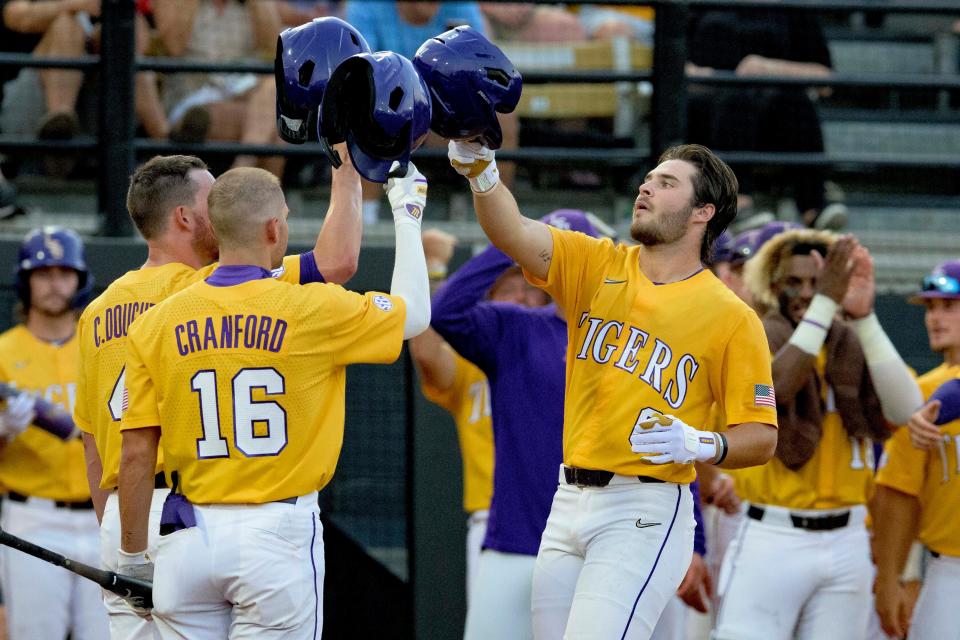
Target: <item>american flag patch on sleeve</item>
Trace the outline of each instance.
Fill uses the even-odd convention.
[[[766,406],[776,408],[776,400],[773,386],[764,384],[756,384],[755,387],[754,406]]]

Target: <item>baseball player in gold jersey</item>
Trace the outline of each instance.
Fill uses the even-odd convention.
[[[772,455],[776,441],[776,411],[766,398],[773,395],[769,354],[757,315],[702,266],[714,241],[735,215],[737,184],[732,171],[706,148],[689,144],[667,150],[639,188],[630,234],[641,246],[628,247],[543,225],[522,216],[510,192],[499,181],[493,152],[477,143],[450,142],[450,163],[469,179],[480,224],[492,242],[524,267],[528,279],[550,293],[566,316],[569,331],[563,437],[563,468],[536,562],[532,599],[535,638],[648,638],[668,600],[675,594],[692,557],[694,524],[689,483],[695,478],[694,461],[736,467],[763,463]],[[723,435],[700,430],[714,401],[720,403],[732,427]]]
[[[957,516],[957,507],[960,503],[960,420],[955,418],[960,397],[953,395],[929,402],[912,416],[908,429],[899,429],[887,444],[877,479],[875,518],[877,562],[876,604],[884,631],[899,639],[908,633],[911,640],[937,640],[960,637],[956,617],[956,597],[960,590],[960,520]],[[941,265],[923,281],[923,289],[911,300],[926,305],[925,319],[931,348],[943,354],[943,363],[919,378],[918,382],[926,399],[945,383],[955,384],[960,375],[960,260],[951,260]],[[907,597],[899,580],[915,536],[932,552],[933,558],[928,565],[920,595],[911,622]]]
[[[867,634],[873,570],[865,521],[873,474],[873,443],[889,437],[889,424],[905,421],[922,400],[910,373],[873,314],[874,292],[873,264],[868,252],[853,237],[800,228],[775,235],[746,265],[745,280],[756,304],[765,307],[763,322],[773,359],[780,437],[775,458],[764,465],[737,472],[737,490],[747,515],[724,557],[719,586],[721,602],[713,637],[724,640],[861,639]],[[851,319],[849,323],[835,319],[840,310]],[[757,593],[765,594],[758,605]]]
[[[468,516],[466,544],[466,578],[468,602],[485,534],[493,485],[493,471],[494,457],[489,384],[483,372],[475,365],[458,354],[431,327],[410,341],[410,351],[421,377],[421,388],[425,397],[448,411],[454,419],[460,446],[463,470],[463,507]],[[541,307],[549,300],[542,292],[527,283],[518,269],[514,268],[502,274],[489,292],[489,300]],[[454,235],[430,228],[422,233],[425,256],[432,289],[444,281],[457,239]]]
[[[87,564],[97,565],[98,528],[84,473],[82,445],[78,437],[63,441],[33,425],[33,393],[72,411],[77,387],[78,365],[77,311],[88,299],[92,281],[85,263],[83,243],[73,231],[57,227],[46,227],[29,232],[20,249],[16,286],[24,312],[24,322],[0,335],[0,379],[25,391],[9,399],[0,417],[5,441],[0,453],[0,482],[8,491],[2,514],[2,529]],[[107,620],[99,588],[92,582],[15,550],[3,546],[2,576],[10,640],[52,638],[100,639],[107,635]]]
[[[332,284],[293,285],[270,277],[270,270],[280,266],[287,244],[287,208],[277,178],[259,169],[232,169],[217,179],[209,194],[209,214],[220,248],[220,265],[205,279],[168,298],[133,323],[128,334],[126,365],[129,405],[121,421],[123,436],[119,480],[121,527],[120,569],[125,573],[154,580],[154,619],[163,638],[317,638],[322,627],[323,549],[316,494],[332,478],[343,439],[345,366],[352,363],[390,363],[398,357],[403,340],[421,333],[430,324],[429,289],[419,230],[426,197],[426,181],[411,163],[405,176],[388,180],[388,193],[395,215],[396,253],[391,293],[355,294]],[[165,503],[156,550],[148,556],[148,519],[160,436],[166,473],[177,481]]]
[[[119,528],[116,493],[120,454],[120,419],[126,400],[124,383],[127,330],[136,318],[174,293],[211,275],[219,251],[207,214],[207,198],[214,179],[203,162],[194,156],[158,156],[139,167],[132,177],[127,200],[129,213],[148,246],[148,258],[144,266],[121,276],[90,304],[80,319],[78,330],[81,362],[81,372],[74,418],[83,433],[90,485],[101,521],[101,562],[104,567],[116,571]],[[359,176],[348,162],[333,173],[330,209],[313,250],[300,255],[286,257],[274,277],[294,284],[317,281],[345,282],[355,270],[361,235]],[[113,638],[153,638],[152,622],[137,615],[117,595],[105,593]],[[158,461],[152,518],[158,520],[167,489],[162,473],[162,461]]]

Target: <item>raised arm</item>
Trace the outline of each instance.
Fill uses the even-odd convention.
[[[430,297],[426,263],[420,234],[422,218],[427,196],[427,181],[411,162],[404,177],[390,178],[386,187],[395,222],[396,244],[395,260],[390,293],[402,297],[406,304],[406,315],[404,325],[404,339],[415,337],[427,329],[430,323]]]
[[[344,162],[339,169],[333,169],[331,199],[323,225],[318,235],[313,251],[318,269],[327,282],[342,284],[349,280],[356,272],[362,236],[362,199],[360,177],[352,165],[344,143],[335,146]]]
[[[847,293],[843,300],[843,309],[851,319],[851,326],[856,334],[863,350],[872,383],[879,399],[884,418],[893,425],[903,425],[909,422],[914,412],[923,405],[923,395],[913,376],[880,324],[874,311],[875,291],[874,268],[872,259],[866,247],[858,247],[853,254],[854,266]]]
[[[474,205],[480,225],[492,243],[535,277],[546,280],[553,252],[553,238],[546,224],[526,218],[522,215],[512,194],[500,181],[493,151],[478,143],[470,142],[450,141],[448,149],[448,156],[453,167],[468,179],[474,195]]]
[[[826,339],[827,333],[847,292],[853,268],[852,255],[858,244],[851,235],[838,240],[830,246],[817,279],[817,290],[805,314],[786,344],[778,348],[773,357],[773,379],[778,401],[790,402],[804,385],[819,353]]]

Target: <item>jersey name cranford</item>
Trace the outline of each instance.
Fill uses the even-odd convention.
[[[600,365],[609,364],[627,374],[639,374],[639,378],[660,394],[671,408],[676,409],[682,405],[686,397],[689,383],[693,380],[700,366],[693,355],[685,354],[674,361],[674,350],[665,342],[654,336],[652,348],[646,353],[646,359],[641,368],[640,350],[646,347],[650,337],[649,333],[635,326],[612,320],[591,316],[585,311],[579,319],[578,327],[583,328],[587,325],[577,352],[576,360],[591,360]],[[626,332],[626,340],[621,346],[620,338]],[[664,371],[668,373],[664,384]]]
[[[208,317],[198,320],[190,320],[173,327],[178,353],[183,356],[199,351],[214,349],[255,349],[278,353],[282,347],[288,324],[285,319],[253,315],[235,314],[216,318]]]

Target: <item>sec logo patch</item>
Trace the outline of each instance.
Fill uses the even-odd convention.
[[[376,295],[373,299],[374,304],[379,308],[384,311],[389,311],[393,309],[393,305],[392,301],[388,298],[384,296],[380,295]]]

